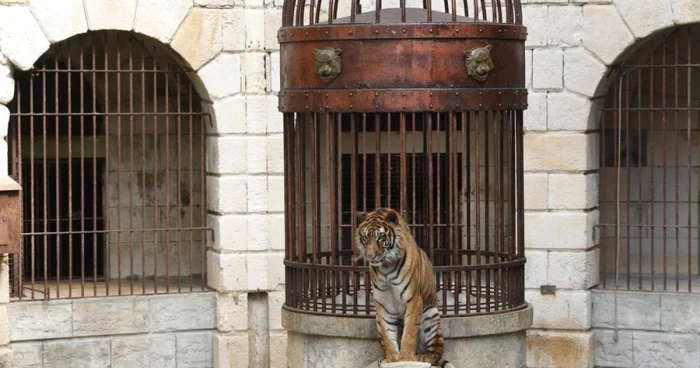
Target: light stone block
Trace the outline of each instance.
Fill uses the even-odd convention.
[[[594,361],[594,338],[592,332],[566,332],[534,330],[529,330],[527,334],[527,367],[532,368],[557,367],[576,368],[589,368],[593,367]]]
[[[205,65],[199,70],[198,74],[205,86],[209,94],[214,101],[220,100],[238,93],[242,92],[241,83],[241,56],[238,54],[222,53],[217,56],[210,62]]]
[[[246,96],[246,118],[247,124],[246,129],[247,133],[254,134],[263,134],[267,132],[268,104],[267,96]]]
[[[124,30],[129,31],[133,29],[137,0],[103,0],[101,1],[85,1],[85,12],[87,16],[88,26],[89,30],[105,30],[109,29],[116,30]]]
[[[102,368],[110,366],[110,339],[73,339],[71,340],[66,340],[48,341],[44,343],[44,353],[43,358],[44,362],[50,362],[51,366],[56,367]]]
[[[243,137],[230,136],[228,137],[208,137],[206,146],[207,154],[206,166],[209,173],[222,174],[242,174],[246,172],[249,164],[247,156],[249,140]]]
[[[246,26],[245,21],[245,15],[246,11],[243,9],[228,9],[223,11],[223,47],[224,51],[241,51],[245,50],[245,45],[246,41],[245,34],[245,30]]]
[[[284,212],[284,176],[268,176],[268,212],[273,213],[275,212],[280,213]]]
[[[215,8],[223,8],[227,7],[234,6],[234,0],[195,0],[195,5],[198,6],[208,7]]]
[[[633,367],[633,335],[632,331],[618,331],[618,339],[616,342],[613,337],[614,330],[603,330],[597,329],[595,332],[595,362],[596,366],[607,367]]]
[[[213,345],[214,339],[214,331],[207,331],[205,332],[198,332],[178,333],[176,337],[177,339],[177,368],[195,368],[214,367]]]
[[[193,0],[170,0],[166,1],[160,0],[139,0],[137,5],[136,14],[134,22],[134,31],[153,37],[166,44],[170,42],[178,28],[189,12],[193,5]]]
[[[42,30],[28,7],[11,6],[0,8],[0,49],[8,60],[18,68],[24,70],[28,70],[43,53],[48,50],[50,44]],[[7,73],[0,70],[0,78]]]
[[[220,292],[227,292],[247,289],[248,275],[246,255],[236,254],[220,254],[209,250],[207,254],[208,268],[208,285],[212,288]]]
[[[556,46],[569,47],[581,44],[581,29],[582,11],[581,7],[575,6],[548,6],[547,22],[545,28],[547,31],[547,42],[549,46]]]
[[[221,216],[209,216],[211,219],[211,225],[215,234],[215,240],[213,246],[214,250],[219,250],[224,253],[229,252],[239,252],[247,250],[247,240],[248,216],[244,215],[225,215]]]
[[[217,312],[217,330],[221,332],[244,331],[248,330],[248,294],[245,292],[231,292],[229,293],[217,293],[217,304],[216,308]]]
[[[246,255],[247,259],[248,280],[247,281],[247,290],[254,291],[262,291],[268,289],[268,255],[265,253],[250,253]]]
[[[246,367],[249,360],[249,342],[248,334],[243,335],[231,336],[223,335],[218,332],[214,338],[214,366],[224,368],[237,368],[241,366],[241,362],[243,363],[243,367]]]
[[[7,305],[3,304],[0,304],[0,347],[9,344],[10,340],[10,334],[9,325],[8,312]]]
[[[561,92],[557,93],[547,93],[547,126],[549,131],[586,131],[592,129],[597,126],[598,121],[591,118],[596,115],[591,114],[591,100],[572,93],[566,92]]]
[[[659,331],[661,328],[661,296],[657,293],[633,292],[625,291],[627,292],[618,292],[617,299],[617,323],[618,328],[627,329],[642,329],[652,331]],[[592,322],[594,327],[605,328],[615,328],[614,294],[610,292],[595,291],[592,295]]]
[[[246,180],[248,181],[247,192],[247,209],[249,213],[265,213],[267,210],[268,197],[267,184],[267,180],[265,176],[251,176]]]
[[[526,252],[527,261],[525,265],[525,287],[528,288],[537,289],[542,285],[548,284],[548,279],[547,275],[548,269],[548,251],[529,249]]]
[[[563,50],[559,49],[537,49],[533,51],[533,82],[532,87],[536,90],[545,90],[550,91],[561,90],[563,86]]]
[[[269,252],[267,255],[267,269],[268,273],[267,278],[268,283],[267,290],[273,290],[285,283],[284,252]]]
[[[692,23],[697,23],[700,19],[700,8],[696,0],[672,0],[673,19],[677,26],[678,25]]]
[[[282,8],[269,8],[264,10],[265,24],[265,49],[268,51],[279,50],[280,48],[277,37],[278,30],[282,27]]]
[[[272,332],[274,330],[281,331],[285,329],[282,325],[282,307],[285,301],[285,290],[283,286],[273,290],[268,291],[269,321],[269,328]],[[271,267],[277,267],[277,266],[271,264]],[[273,346],[271,343],[271,349]]]
[[[608,69],[596,58],[583,48],[574,48],[572,49],[566,49],[564,53],[564,86],[570,91],[578,93],[588,97],[592,97],[597,95],[596,91],[599,87],[600,82]]]
[[[9,255],[0,255],[0,304],[9,303],[9,297],[10,293],[9,286],[9,276],[10,272],[9,267]]]
[[[549,253],[548,283],[556,285],[558,289],[572,289],[574,290],[587,289],[597,284],[599,276],[599,249],[596,248],[587,252],[577,251],[573,252],[569,251],[553,251]]]
[[[678,293],[665,293],[661,295],[661,304],[660,308],[661,318],[661,330],[668,331],[686,333],[692,333],[696,334],[700,333],[700,316],[697,311],[700,311],[700,295],[696,294]]]
[[[270,174],[284,174],[284,154],[283,135],[277,134],[273,136],[268,136],[267,140],[268,148],[268,153],[267,172]]]
[[[634,367],[642,367],[659,366],[660,364],[665,367],[691,368],[700,366],[700,349],[698,349],[699,339],[698,335],[689,335],[660,333],[641,331],[633,331],[634,359]]]
[[[542,249],[546,250],[561,249],[587,249],[593,246],[592,231],[592,223],[590,217],[595,215],[591,212],[588,213],[582,211],[578,212],[526,212],[524,216],[524,220],[526,231],[524,240],[526,249]]]
[[[242,134],[246,132],[246,106],[245,97],[241,96],[232,96],[214,102],[215,126],[216,133],[221,134]]]
[[[231,213],[241,213],[247,211],[247,183],[245,177],[231,176],[207,176],[207,194],[208,210],[222,214]]]
[[[150,332],[164,332],[193,330],[214,329],[216,326],[216,294],[209,292],[198,293],[176,294],[164,296],[155,296],[149,298],[149,326]]]
[[[287,357],[286,353],[287,345],[287,331],[275,332],[270,331],[270,368],[287,368]]]
[[[140,336],[118,337],[113,338],[111,344],[111,367],[116,368],[151,367],[177,367],[176,356],[176,340],[174,335],[142,335]]]
[[[269,246],[271,250],[285,250],[285,232],[284,215],[269,215],[268,218],[268,228],[270,232],[268,236]]]
[[[548,122],[547,99],[547,92],[531,92],[528,96],[528,107],[524,112],[524,129],[526,132],[537,131],[546,131]]]
[[[29,342],[27,343],[12,343],[9,347],[13,354],[13,359],[15,363],[15,368],[43,368],[43,342]]]
[[[265,94],[267,85],[265,65],[267,61],[267,54],[263,52],[250,52],[244,54],[243,58],[244,62],[245,78],[245,92],[248,94]],[[266,124],[262,124],[263,128],[267,125]]]
[[[526,301],[532,304],[533,310],[533,321],[532,328],[537,329],[588,330],[591,326],[591,303],[590,292],[584,291],[564,291],[557,289],[556,295],[541,295],[539,289],[526,291],[525,296]]]
[[[526,173],[523,178],[524,180],[524,206],[525,210],[546,210],[548,207],[548,174],[544,173]]]
[[[0,366],[7,367],[13,367],[15,366],[14,361],[14,356],[13,352],[10,348],[6,347],[0,347]]]
[[[276,93],[280,91],[280,77],[280,52],[272,52],[269,59],[270,61],[270,79],[271,91]],[[277,109],[277,99],[275,99],[275,110],[279,114],[280,126],[282,114]],[[268,126],[270,123],[268,121]]]
[[[148,332],[149,309],[148,300],[134,297],[129,297],[125,296],[120,298],[99,298],[77,299],[73,301],[73,336],[100,336],[116,334],[139,333]]]
[[[29,3],[29,0],[0,0],[0,5],[25,5]]]
[[[529,91],[532,87],[532,68],[533,50],[525,50],[525,82],[526,86],[525,86]],[[531,104],[530,99],[531,95],[533,94],[529,94],[528,97],[528,104]]]
[[[181,55],[190,65],[194,70],[198,70],[205,64],[211,60],[221,52],[223,46],[222,37],[223,20],[221,11],[212,9],[194,8],[188,14],[174,35],[171,47]],[[235,73],[230,65],[223,71]]]
[[[15,85],[12,71],[12,67],[9,60],[0,52],[0,104],[6,104],[10,102],[14,97],[14,91],[15,93],[14,85]]]
[[[266,215],[252,215],[248,217],[247,228],[247,241],[248,245],[247,249],[251,251],[263,251],[267,250],[268,244],[268,223]]]
[[[598,174],[563,174],[553,173],[549,175],[549,189],[548,204],[550,209],[565,209],[569,210],[584,209],[588,209],[598,205]]]
[[[547,19],[547,6],[535,5],[524,5],[522,11],[524,24],[528,29],[528,33],[526,41],[526,47],[539,47],[547,45],[547,27],[542,26],[540,22]]]
[[[583,7],[582,36],[583,45],[600,59],[607,65],[611,65],[615,62],[617,58],[635,39],[614,7],[597,5],[588,5]]]
[[[526,134],[524,137],[524,171],[583,171],[596,169],[598,165],[597,155],[598,153],[598,134],[570,133],[547,133],[545,134]]]
[[[83,0],[66,0],[59,2],[52,0],[31,0],[30,4],[32,12],[39,22],[46,36],[51,43],[55,43],[66,39],[74,35],[84,33],[88,31],[87,21],[85,17],[85,10],[83,4]]]
[[[246,138],[246,151],[245,153],[247,157],[247,174],[262,174],[267,172],[267,139],[263,136],[250,136]]]
[[[72,336],[73,329],[72,302],[68,300],[54,300],[49,302],[33,302],[11,303],[8,306],[8,312],[10,332],[10,337],[13,342],[68,337]]]
[[[245,16],[245,36],[246,40],[245,49],[248,51],[263,51],[265,48],[265,13],[263,9],[246,9]]]

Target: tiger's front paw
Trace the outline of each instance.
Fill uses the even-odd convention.
[[[401,353],[399,356],[398,361],[410,361],[414,362],[418,360],[416,360],[416,355],[415,353],[411,353],[405,352],[406,353]]]

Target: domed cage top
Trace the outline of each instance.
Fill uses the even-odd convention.
[[[522,23],[520,0],[418,2],[344,2],[336,0],[288,0],[284,2],[283,27],[279,30],[281,83],[278,108],[284,113],[286,309],[303,313],[373,317],[374,310],[367,266],[352,253],[357,212],[382,207],[394,207],[406,220],[419,246],[426,251],[434,266],[438,290],[439,309],[443,316],[463,316],[505,312],[525,308],[524,291],[522,112],[527,106],[524,45],[526,30]]]

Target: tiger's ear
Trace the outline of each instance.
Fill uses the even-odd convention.
[[[396,225],[398,225],[399,221],[398,218],[398,214],[394,211],[392,210],[387,213],[385,217],[385,220]]]
[[[363,222],[366,219],[367,215],[365,212],[362,212],[358,211],[357,214],[357,220],[358,224]]]

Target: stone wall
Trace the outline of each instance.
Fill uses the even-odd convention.
[[[193,293],[173,296],[128,296],[113,298],[98,298],[11,303],[8,309],[9,317],[10,347],[14,356],[14,368],[30,368],[68,366],[103,367],[213,367],[213,345],[216,323],[215,293]]]
[[[281,326],[280,307],[284,298],[283,235],[282,121],[276,107],[279,84],[279,48],[275,34],[280,25],[282,0],[93,0],[0,0],[0,137],[7,135],[8,105],[14,93],[13,69],[28,69],[51,44],[90,30],[107,29],[132,30],[152,37],[172,47],[193,70],[192,77],[203,100],[216,117],[207,142],[208,197],[209,223],[214,229],[214,239],[207,257],[209,284],[215,291],[217,318],[213,347],[215,367],[243,367],[259,363],[260,355],[274,367],[286,367],[284,349],[286,334]],[[694,0],[524,0],[524,16],[529,33],[526,52],[529,107],[526,113],[525,161],[526,221],[526,276],[527,298],[534,306],[534,328],[528,332],[528,365],[532,367],[562,367],[593,366],[594,337],[591,327],[591,288],[597,283],[599,253],[592,229],[598,218],[598,137],[596,132],[601,96],[607,88],[606,73],[631,45],[657,30],[680,24],[700,21],[700,8]],[[0,268],[0,359],[8,355],[9,331],[3,321],[14,317],[7,310],[7,266]],[[0,138],[0,176],[7,174],[7,142]],[[557,295],[540,295],[540,285],[557,285]],[[108,338],[113,349],[117,337]]]
[[[700,319],[698,315],[700,308],[700,294],[632,292],[619,292],[617,298],[617,326],[615,322],[614,295],[612,291],[595,290],[592,294],[592,323],[595,333],[595,364],[599,367],[638,367],[642,366],[695,367],[700,366]],[[616,327],[618,332],[617,341],[613,338]]]

